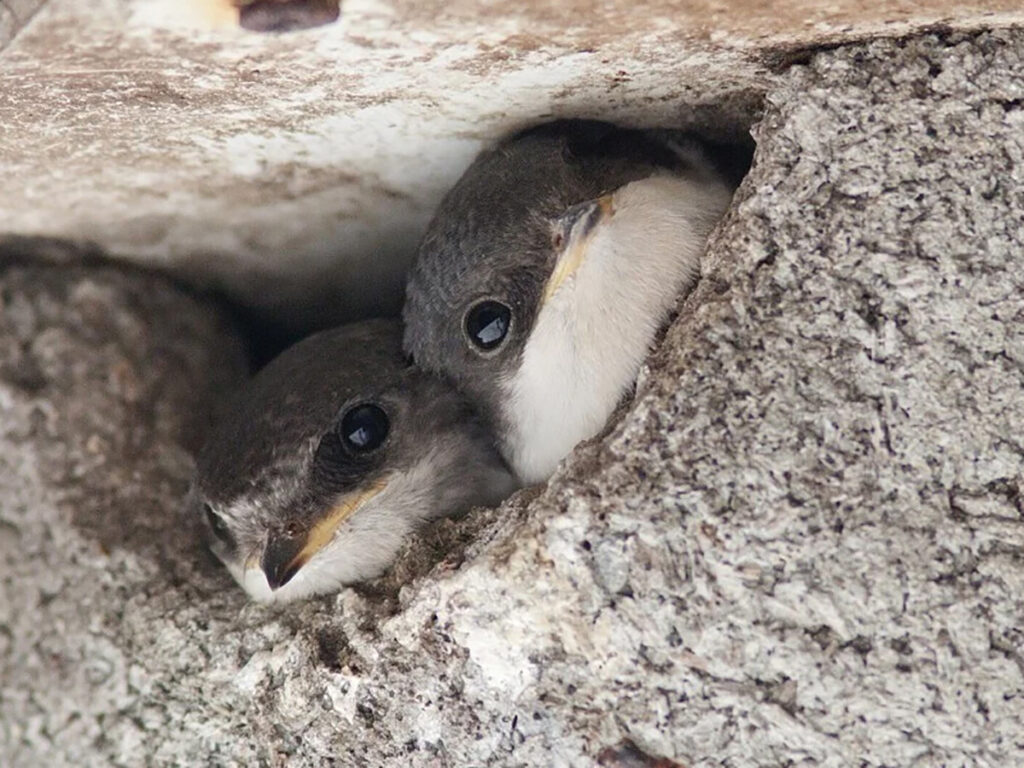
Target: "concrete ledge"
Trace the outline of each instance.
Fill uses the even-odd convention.
[[[196,17],[184,0],[126,0],[91,3],[51,0],[0,58],[0,146],[0,222],[9,232],[91,239],[124,258],[172,270],[200,285],[224,287],[235,299],[304,328],[398,309],[409,254],[438,201],[483,144],[525,124],[557,116],[595,117],[635,124],[689,126],[726,140],[744,137],[783,64],[811,47],[876,36],[909,34],[937,25],[962,30],[1024,22],[1018,0],[974,2],[894,0],[869,7],[855,0],[823,3],[651,0],[600,3],[346,0],[338,23],[311,31],[278,36],[189,28]],[[204,12],[218,3],[195,0]]]

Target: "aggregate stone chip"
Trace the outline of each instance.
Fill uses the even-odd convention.
[[[280,610],[254,606],[185,539],[176,499],[188,459],[170,447],[205,375],[219,344],[201,319],[179,334],[151,296],[75,279],[60,302],[35,282],[4,279],[0,555],[0,751],[9,765],[582,765],[646,755],[687,766],[1024,765],[1024,635],[1021,483],[1024,479],[1024,294],[1019,261],[1024,250],[1024,33],[994,33],[875,42],[828,51],[787,72],[768,96],[753,168],[711,244],[701,285],[686,301],[638,386],[637,398],[608,437],[578,450],[547,488],[448,529],[450,553],[410,554],[397,571],[409,576]],[[160,371],[144,334],[155,333],[181,357]],[[104,343],[82,344],[71,330],[101,321],[111,326]],[[43,322],[66,304],[84,320]],[[208,316],[193,305],[172,314],[177,323]],[[98,479],[124,465],[138,467],[107,486]]]

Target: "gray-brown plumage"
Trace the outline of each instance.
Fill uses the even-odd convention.
[[[597,433],[631,385],[656,333],[677,297],[694,285],[707,236],[730,201],[732,188],[694,139],[669,131],[630,130],[595,121],[567,120],[530,129],[481,154],[443,200],[420,245],[407,286],[405,348],[423,368],[450,377],[484,412],[510,465],[524,483],[544,480],[575,443]]]
[[[337,589],[340,585],[375,576],[390,564],[405,537],[426,521],[462,512],[474,505],[496,503],[511,490],[513,482],[490,437],[462,396],[441,380],[426,374],[402,359],[398,321],[380,320],[358,323],[313,335],[285,351],[257,374],[223,418],[198,457],[194,493],[195,509],[205,517],[209,545],[253,598],[263,601],[283,601]]]

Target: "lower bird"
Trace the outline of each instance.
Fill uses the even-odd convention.
[[[462,396],[446,383],[409,365],[402,356],[399,321],[377,319],[315,334],[283,352],[256,375],[232,405],[199,454],[192,496],[210,547],[251,597],[262,602],[282,602],[336,590],[343,585],[373,577],[389,567],[406,537],[428,521],[501,501],[516,485],[489,434]]]
[[[731,201],[733,187],[695,140],[673,131],[627,129],[596,121],[564,120],[527,130],[482,153],[445,197],[420,244],[408,283],[404,312],[406,349],[423,368],[446,376],[476,402],[496,434],[502,452],[522,483],[544,481],[577,443],[598,433],[632,385],[655,337],[678,297],[694,287],[707,237]]]

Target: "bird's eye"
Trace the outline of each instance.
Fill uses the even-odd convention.
[[[510,308],[506,305],[494,300],[484,300],[471,307],[465,318],[465,329],[468,337],[474,346],[484,351],[489,351],[495,349],[503,342],[507,335],[510,327],[512,314]]]
[[[354,407],[348,410],[342,418],[340,428],[340,435],[346,446],[351,450],[358,453],[366,453],[374,450],[381,446],[388,435],[390,427],[389,418],[383,409],[373,403],[366,403]]]
[[[206,520],[211,530],[217,538],[229,546],[232,542],[232,537],[228,526],[225,520],[219,515],[217,515],[209,504],[204,504],[204,511]]]

